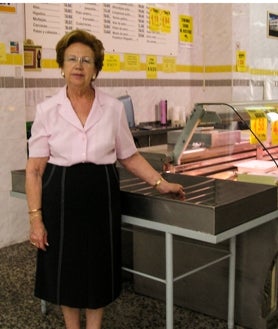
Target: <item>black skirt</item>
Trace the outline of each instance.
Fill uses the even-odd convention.
[[[121,287],[121,221],[120,198],[119,177],[115,165],[97,165],[89,163],[85,163],[66,167],[48,164],[43,176],[42,201],[42,207],[43,219],[48,235],[49,246],[46,252],[38,249],[35,291],[35,296],[55,304],[79,308],[97,308],[106,306],[119,296]]]

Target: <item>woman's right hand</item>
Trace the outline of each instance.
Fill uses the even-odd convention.
[[[39,249],[46,251],[46,247],[49,246],[47,236],[47,232],[45,228],[44,224],[41,217],[35,217],[37,218],[33,218],[30,224],[30,243]]]

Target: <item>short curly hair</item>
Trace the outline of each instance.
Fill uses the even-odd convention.
[[[65,51],[71,44],[79,42],[88,46],[92,49],[95,57],[95,66],[97,70],[97,75],[101,70],[103,66],[104,56],[104,48],[102,42],[93,35],[88,32],[83,30],[78,29],[67,33],[59,40],[56,46],[56,61],[61,69],[64,64],[64,57]]]

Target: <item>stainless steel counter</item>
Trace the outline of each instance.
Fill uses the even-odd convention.
[[[123,215],[132,216],[175,226],[181,228],[204,232],[211,234],[218,234],[242,224],[260,216],[267,214],[277,209],[277,188],[273,186],[230,181],[199,176],[179,175],[180,174],[163,173],[163,177],[168,181],[182,184],[186,192],[186,199],[183,201],[176,199],[171,195],[161,195],[154,189],[119,166],[121,196],[122,194],[122,211]],[[17,170],[12,172],[12,192],[25,193],[25,170]]]
[[[194,298],[199,295],[198,287],[202,287],[202,282],[206,282],[202,276],[197,283],[190,285],[190,293],[182,294],[182,301],[186,301],[193,307],[199,307],[198,311],[219,316],[223,316],[219,309],[219,303],[226,308],[228,329],[233,329],[236,315],[236,320],[244,323],[251,318],[256,321],[252,328],[266,329],[265,320],[259,316],[254,318],[254,311],[246,311],[246,307],[255,304],[256,315],[259,307],[257,299],[253,298],[251,304],[243,301],[236,289],[239,278],[236,274],[237,269],[236,252],[241,253],[241,248],[237,247],[237,236],[241,237],[244,232],[248,232],[272,222],[278,217],[277,204],[277,188],[272,186],[211,179],[204,177],[162,173],[167,180],[183,184],[188,194],[188,199],[184,201],[177,200],[168,195],[157,194],[155,190],[123,170],[119,167],[122,198],[122,215],[123,229],[135,230],[133,234],[134,240],[133,246],[134,258],[134,268],[124,267],[125,270],[135,274],[135,290],[161,299],[161,293],[156,284],[140,281],[139,277],[148,281],[152,280],[165,284],[164,294],[166,302],[166,329],[173,329],[174,282],[183,284],[184,279],[192,274],[208,272],[200,270],[209,268],[219,263],[228,262],[228,275],[220,280],[215,272],[213,277],[209,276],[206,287],[213,287],[206,298],[206,304],[201,306],[196,302],[191,301],[193,292]],[[177,276],[173,263],[180,268],[181,260],[188,258],[192,250],[188,245],[178,255],[175,250],[175,236],[196,241],[199,251],[192,254],[194,266],[189,269],[185,266]],[[19,181],[15,180],[13,185],[16,189],[12,192],[12,196],[24,196],[24,189],[25,171],[13,171],[13,177],[19,177]],[[142,232],[136,232],[136,228],[162,233],[165,241],[165,253],[161,255],[163,247],[158,239],[152,234],[149,242],[142,236]],[[264,258],[256,269],[269,267],[269,261],[276,252],[276,247],[271,245],[270,252],[264,254]],[[218,295],[212,284],[216,279],[222,282],[221,287],[226,290],[226,284],[228,293],[223,295],[226,300],[211,295]],[[153,275],[149,273],[155,266],[155,271],[161,271],[156,265],[158,255],[165,259],[165,266],[162,275]],[[224,241],[228,241],[228,250],[221,248],[213,249],[217,254],[207,258],[207,251],[212,249],[202,243],[219,246]],[[243,291],[247,285],[247,291],[256,296],[258,287],[249,289],[249,279],[240,290]],[[267,246],[274,239],[268,234],[266,239],[264,235],[263,246]],[[216,300],[215,308],[210,301],[208,306],[207,298]],[[276,225],[268,230],[271,234],[276,232]],[[251,259],[246,259],[247,266],[252,268]],[[138,270],[137,265],[145,267],[144,271]],[[256,277],[260,278],[260,287],[263,280],[257,272]],[[183,288],[179,288],[179,292],[183,292]],[[201,265],[199,259],[204,260]],[[238,302],[240,310],[236,308]],[[244,248],[245,252],[249,246]]]
[[[264,185],[214,179],[204,177],[162,173],[168,181],[182,183],[188,196],[185,201],[176,200],[171,196],[158,194],[155,190],[125,171],[120,171],[123,208],[123,223],[131,225],[134,230],[134,269],[124,268],[134,274],[135,290],[140,293],[165,300],[167,329],[174,328],[173,303],[191,308],[200,312],[227,319],[227,329],[233,329],[235,322],[257,329],[267,329],[267,320],[260,315],[261,301],[257,296],[265,281],[265,271],[258,273],[258,269],[264,269],[269,267],[277,248],[275,239],[278,213],[277,206],[277,187]],[[254,263],[254,256],[258,251],[254,244],[261,242],[261,249],[266,248],[263,258],[257,256],[255,259],[261,264],[253,272],[258,282],[236,276],[238,266],[247,278]],[[242,291],[251,297],[252,301],[242,301]],[[240,255],[247,253],[247,258],[236,260],[236,253]],[[228,245],[222,244],[226,241]]]
[[[122,213],[125,215],[148,219],[149,220],[184,228],[212,234],[218,234],[249,221],[254,218],[258,217],[276,210],[277,208],[277,188],[273,186],[246,183],[207,178],[207,177],[170,174],[164,173],[163,176],[167,181],[180,183],[184,186],[186,193],[186,199],[182,201],[175,199],[170,195],[161,195],[154,189],[138,179],[120,171],[121,175]]]

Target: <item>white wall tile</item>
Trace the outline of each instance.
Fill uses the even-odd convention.
[[[26,200],[22,199],[18,199],[10,196],[8,193],[0,191],[0,205],[1,203],[0,212],[0,248],[6,246],[24,241],[28,239],[29,231],[29,226],[27,212]]]

